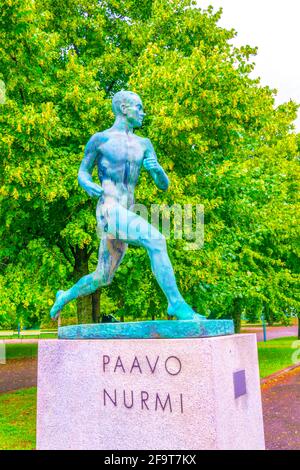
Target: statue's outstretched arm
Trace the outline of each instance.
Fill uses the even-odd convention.
[[[94,134],[89,141],[86,146],[84,156],[79,169],[78,178],[79,185],[92,197],[99,197],[103,195],[103,190],[100,185],[93,182],[92,176],[92,172],[97,160],[98,154],[98,148],[100,144],[100,140],[98,134]]]
[[[169,181],[168,177],[163,169],[158,162],[156,154],[152,144],[149,139],[145,139],[146,143],[146,148],[144,156],[143,164],[145,168],[151,175],[157,187],[162,190],[166,191],[169,186]]]

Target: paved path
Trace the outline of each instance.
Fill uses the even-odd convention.
[[[266,447],[269,450],[300,450],[300,366],[295,369],[271,380],[262,385],[262,394]]]
[[[27,358],[25,359],[16,359],[10,360],[4,365],[0,363],[0,393],[36,386],[37,382],[37,358]]]
[[[286,327],[278,326],[280,327],[267,327],[267,340],[274,339],[282,337],[285,337],[298,336],[298,328],[297,324],[292,326]],[[243,333],[256,333],[257,339],[258,342],[263,340],[263,331],[262,327],[245,327],[240,331]]]

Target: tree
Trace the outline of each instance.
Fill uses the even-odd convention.
[[[56,289],[71,284],[95,265],[98,240],[95,231],[95,202],[90,200],[77,185],[77,173],[85,142],[95,132],[108,127],[112,120],[110,102],[112,94],[122,88],[130,88],[142,96],[148,114],[141,134],[152,140],[160,160],[171,177],[171,190],[162,196],[143,172],[135,199],[146,205],[164,203],[205,204],[205,246],[198,252],[183,250],[184,240],[169,240],[168,246],[181,290],[192,304],[211,317],[233,317],[238,332],[242,313],[268,311],[270,318],[286,320],[288,311],[293,308],[299,311],[299,279],[296,214],[298,207],[298,138],[292,129],[297,107],[293,102],[275,108],[274,92],[248,76],[254,66],[250,58],[257,52],[249,46],[234,48],[229,42],[235,33],[217,26],[222,12],[202,11],[190,0],[114,1],[74,0],[61,3],[56,0],[20,0],[14,3],[4,0],[2,8],[0,46],[1,79],[6,83],[7,101],[1,108],[1,210],[1,249],[0,288],[3,293],[0,318],[7,323],[12,307],[16,319],[22,317],[32,322],[35,317],[46,317]],[[130,248],[111,286],[103,289],[104,301],[126,318],[162,317],[165,311],[165,300],[151,274],[147,255],[142,249]],[[82,322],[94,321],[97,315],[90,297],[78,305],[78,319]],[[69,305],[69,314],[73,316],[74,306]]]

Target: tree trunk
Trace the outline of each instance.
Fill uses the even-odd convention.
[[[233,304],[233,312],[232,316],[234,323],[235,332],[236,334],[240,333],[241,329],[241,312],[239,299],[234,299]]]
[[[155,306],[152,300],[150,300],[150,311],[152,312],[151,315],[152,321],[155,321]]]
[[[269,307],[268,303],[265,303],[264,306],[265,316],[265,320],[268,325],[269,326],[273,326],[274,322],[273,314]]]
[[[78,324],[84,324],[93,323],[92,295],[86,296],[77,298],[77,312]],[[75,262],[74,271],[75,283],[84,276],[88,274],[88,263],[89,257],[86,249],[81,249],[77,248],[75,255]]]
[[[92,314],[93,322],[95,323],[99,323],[100,321],[100,316],[101,294],[101,290],[99,289],[94,293],[92,295]]]

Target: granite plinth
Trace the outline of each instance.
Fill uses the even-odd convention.
[[[58,328],[58,339],[130,339],[139,338],[150,339],[167,338],[171,339],[204,337],[230,335],[234,333],[234,325],[232,320],[174,320],[170,321],[166,320],[160,320],[156,321],[129,322],[89,324],[69,326]]]
[[[39,450],[47,449],[161,450],[234,449],[264,449],[264,438],[256,339],[256,335],[232,335],[209,338],[170,339],[98,340],[45,340],[39,343],[38,370],[37,446]]]

